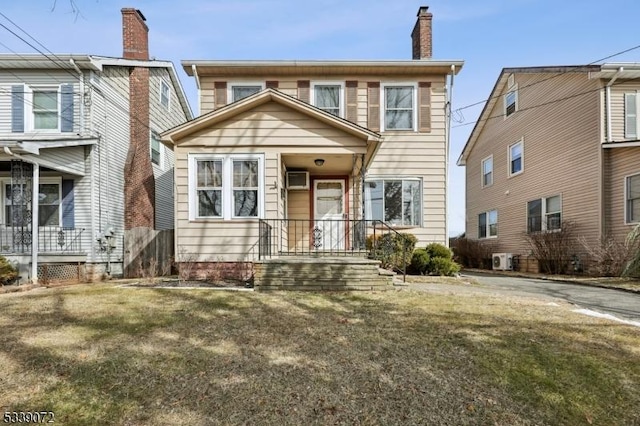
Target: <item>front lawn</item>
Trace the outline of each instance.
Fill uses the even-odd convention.
[[[488,424],[509,425],[640,424],[640,329],[573,313],[569,305],[553,305],[531,299],[497,298],[466,294],[430,294],[407,290],[378,293],[267,293],[131,288],[119,288],[111,284],[95,284],[0,295],[0,324],[3,339],[0,348],[0,415],[7,411],[53,411],[58,424],[202,425],[207,424]]]

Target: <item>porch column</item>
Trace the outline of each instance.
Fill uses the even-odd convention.
[[[39,219],[38,215],[39,211],[39,164],[33,163],[32,192],[32,212],[31,229],[32,237],[31,235],[32,249],[32,268],[31,275],[33,284],[37,284],[38,280],[37,271],[38,273],[38,239]]]

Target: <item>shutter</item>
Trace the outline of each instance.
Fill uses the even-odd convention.
[[[345,118],[353,123],[357,123],[357,91],[358,81],[346,81],[345,85],[346,89],[345,99],[346,107],[346,113]]]
[[[419,122],[418,131],[421,132],[431,132],[431,82],[419,82],[418,87],[418,100],[419,104],[418,118]]]
[[[367,85],[368,119],[368,129],[375,131],[380,131],[380,82],[368,82]]]
[[[74,86],[71,84],[63,84],[61,87],[61,132],[73,132],[74,122],[74,99],[73,90]]]
[[[636,139],[637,137],[637,94],[635,93],[624,93],[625,107],[625,139]]]
[[[227,82],[214,82],[215,95],[215,109],[219,108],[227,104]]]
[[[265,87],[267,88],[278,89],[279,85],[279,82],[277,81],[266,81],[265,83]]]
[[[67,228],[75,228],[74,219],[74,180],[62,179],[62,199],[61,203],[62,211],[62,227]]]
[[[25,122],[24,121],[24,85],[13,85],[11,95],[12,93],[11,109],[12,113],[11,126],[11,131],[15,133],[24,133]]]
[[[307,103],[310,103],[310,81],[308,80],[300,80],[297,82],[298,92],[298,99]]]

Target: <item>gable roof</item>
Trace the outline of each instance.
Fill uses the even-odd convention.
[[[494,117],[490,116],[497,102],[499,101],[507,83],[508,79],[511,74],[536,73],[555,73],[559,74],[566,73],[579,73],[596,72],[601,69],[601,65],[580,65],[576,66],[549,66],[527,67],[503,68],[489,96],[461,153],[457,161],[457,166],[465,166],[468,157],[475,143],[482,132],[487,121]]]
[[[383,139],[380,134],[329,113],[298,99],[271,88],[267,88],[253,95],[210,112],[166,131],[161,134],[162,142],[169,144],[176,144],[182,139],[194,133],[253,109],[268,102],[275,102],[306,115],[368,142],[379,142]]]

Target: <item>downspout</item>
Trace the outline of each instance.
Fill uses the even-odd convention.
[[[447,87],[445,78],[445,90],[446,94],[445,107],[445,183],[446,187],[444,192],[445,196],[445,246],[449,248],[449,220],[448,216],[449,212],[448,204],[449,196],[449,161],[450,139],[451,115],[451,102],[453,90],[455,70],[455,65],[451,65],[450,83]]]
[[[80,98],[79,109],[79,119],[80,133],[84,133],[84,100],[85,92],[84,75],[80,68],[77,65],[73,58],[71,58],[70,61],[71,64],[79,75]]]
[[[604,177],[605,173],[604,157],[605,153],[601,143],[599,147],[598,157],[599,167],[599,181],[600,189],[598,193],[599,213],[599,240],[602,240],[606,232],[605,186]],[[612,130],[611,107],[611,87],[623,71],[623,67],[619,67],[616,72],[607,83],[605,87],[605,101],[606,127],[605,142],[609,143],[613,141]]]
[[[198,74],[196,65],[192,63],[192,71],[196,82],[198,101],[198,112],[202,111],[201,110],[201,105],[200,107],[201,99],[201,88],[200,79]]]
[[[31,279],[33,284],[37,284],[38,280],[38,238],[38,212],[39,190],[39,164],[32,160],[28,160],[22,157],[22,156],[11,151],[9,147],[5,146],[4,151],[7,155],[11,156],[33,165],[32,190],[32,209],[31,232],[32,236],[31,240],[32,246]]]

